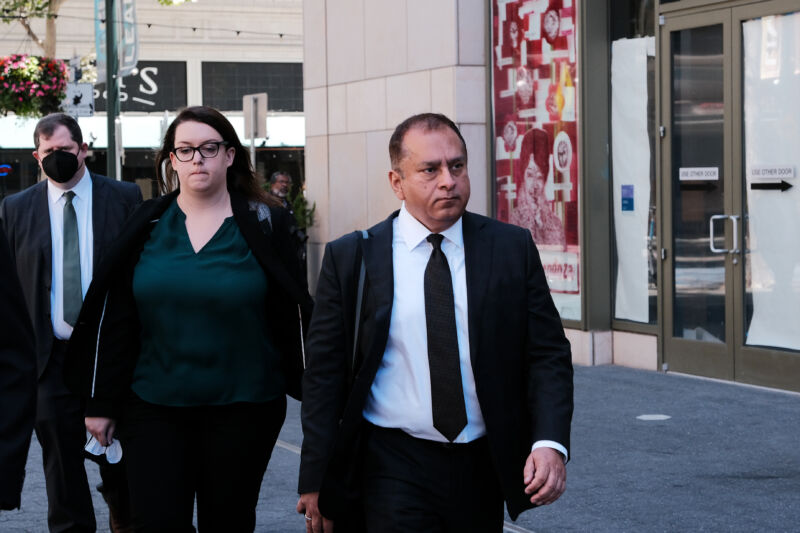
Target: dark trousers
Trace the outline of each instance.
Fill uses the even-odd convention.
[[[418,533],[461,532],[501,533],[503,525],[503,499],[499,483],[493,469],[486,437],[467,444],[446,444],[414,438],[400,430],[368,426],[364,464],[364,500],[367,531],[378,533]]]
[[[173,407],[152,404],[132,395],[125,408],[120,436],[127,464],[134,528],[138,532],[162,532],[177,533],[194,531],[192,524],[194,501],[196,495],[198,529],[202,532],[252,532],[255,526],[256,508],[261,483],[286,413],[285,395],[268,403],[239,403],[221,406]]]
[[[94,532],[96,528],[95,516],[84,461],[87,455],[83,448],[87,439],[84,421],[84,407],[82,399],[70,392],[64,383],[63,372],[66,342],[55,339],[48,364],[39,380],[37,388],[37,407],[35,431],[41,445],[48,503],[48,524],[50,532]],[[105,499],[112,498],[119,504],[112,512],[122,510],[123,514],[127,511],[127,485],[122,464],[109,465],[103,458],[96,460],[100,466],[100,474],[103,481]]]

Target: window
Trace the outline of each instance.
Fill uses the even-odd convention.
[[[202,65],[203,104],[225,111],[236,111],[242,109],[242,99],[244,95],[264,92],[268,93],[268,109],[272,111],[303,111],[303,83],[301,63],[251,63],[205,62]]]

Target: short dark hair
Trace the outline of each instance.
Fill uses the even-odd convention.
[[[279,176],[285,176],[288,178],[290,182],[292,181],[292,177],[291,176],[288,172],[279,170],[272,173],[270,177],[269,182],[270,184],[274,184],[277,180]]]
[[[166,194],[177,189],[179,185],[177,175],[170,163],[169,155],[175,148],[175,135],[177,127],[183,122],[196,122],[208,125],[219,133],[228,148],[233,148],[235,153],[232,165],[227,170],[227,190],[235,190],[241,193],[250,200],[260,201],[272,205],[277,205],[274,200],[259,186],[257,178],[253,170],[248,152],[243,146],[229,120],[216,109],[206,106],[185,107],[170,125],[165,133],[162,145],[155,158],[156,174],[161,192]]]
[[[405,120],[396,127],[390,139],[389,146],[389,153],[392,169],[398,172],[400,162],[404,156],[403,149],[403,143],[405,135],[410,129],[418,127],[426,131],[431,131],[446,128],[448,128],[455,132],[461,142],[464,149],[464,155],[467,156],[467,148],[464,139],[455,123],[443,114],[433,113],[422,113],[410,117]]]
[[[76,119],[71,116],[64,113],[52,113],[39,120],[34,130],[33,137],[35,149],[39,148],[41,136],[50,137],[58,126],[64,126],[69,130],[72,140],[76,142],[80,147],[83,143],[82,132]]]

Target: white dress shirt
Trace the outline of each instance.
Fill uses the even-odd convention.
[[[377,426],[401,429],[414,437],[436,441],[447,442],[446,438],[433,427],[430,378],[428,356],[423,275],[434,247],[425,239],[432,233],[408,212],[403,204],[398,217],[393,222],[393,254],[394,294],[387,346],[371,388],[363,413],[365,419]],[[472,441],[486,434],[485,425],[477,397],[470,356],[464,246],[461,218],[443,233],[442,249],[447,259],[453,284],[457,337],[462,380],[468,423],[454,442],[461,443]]]
[[[387,345],[379,368],[371,387],[363,413],[364,419],[377,426],[400,429],[417,438],[443,442],[448,440],[433,427],[430,376],[428,359],[424,291],[424,275],[433,247],[426,239],[432,233],[408,212],[403,202],[398,217],[393,220],[393,259],[394,293]],[[457,335],[461,373],[468,423],[454,442],[459,443],[469,442],[485,435],[486,428],[478,400],[470,355],[465,258],[462,223],[460,219],[443,232],[442,250],[448,260],[453,286]],[[567,459],[567,449],[555,441],[543,440],[533,444],[532,450],[541,447],[555,448]]]
[[[51,319],[55,336],[63,340],[68,340],[72,333],[73,327],[64,321],[63,314],[63,211],[66,200],[64,194],[68,190],[60,189],[48,180],[47,186],[51,241],[52,245],[52,272],[50,298]],[[93,239],[92,210],[92,182],[88,169],[85,168],[82,178],[71,190],[76,194],[72,201],[77,217],[79,240],[82,294],[84,298],[87,291],[93,275]]]

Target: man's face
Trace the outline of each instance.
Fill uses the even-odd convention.
[[[276,177],[274,182],[271,187],[272,193],[284,199],[288,194],[291,186],[291,180],[287,175],[281,174]]]
[[[568,144],[563,141],[557,144],[557,156],[560,169],[565,169],[569,163],[569,156],[570,156]]]
[[[515,124],[511,121],[506,123],[503,132],[503,138],[505,142],[508,147],[513,147],[517,137],[517,129]]]
[[[405,201],[406,209],[419,221],[434,233],[438,233],[450,227],[464,212],[469,199],[470,191],[466,152],[460,140],[454,131],[445,126],[431,131],[415,126],[405,134],[403,141],[403,156],[398,169],[389,172],[390,183],[397,197]]]
[[[555,39],[559,32],[560,21],[559,16],[554,9],[545,13],[543,23],[543,27],[546,38],[551,41]]]
[[[50,181],[58,187],[68,189],[75,185],[84,172],[84,162],[88,151],[88,147],[85,143],[80,145],[72,139],[69,129],[63,125],[58,125],[54,130],[52,135],[48,137],[40,134],[39,141],[39,146],[37,150],[33,152],[33,157],[38,161],[42,174],[50,178],[41,167],[41,161],[53,152],[57,150],[61,150],[69,152],[76,155],[78,160],[78,169],[72,179],[65,183],[58,183],[52,180]]]

